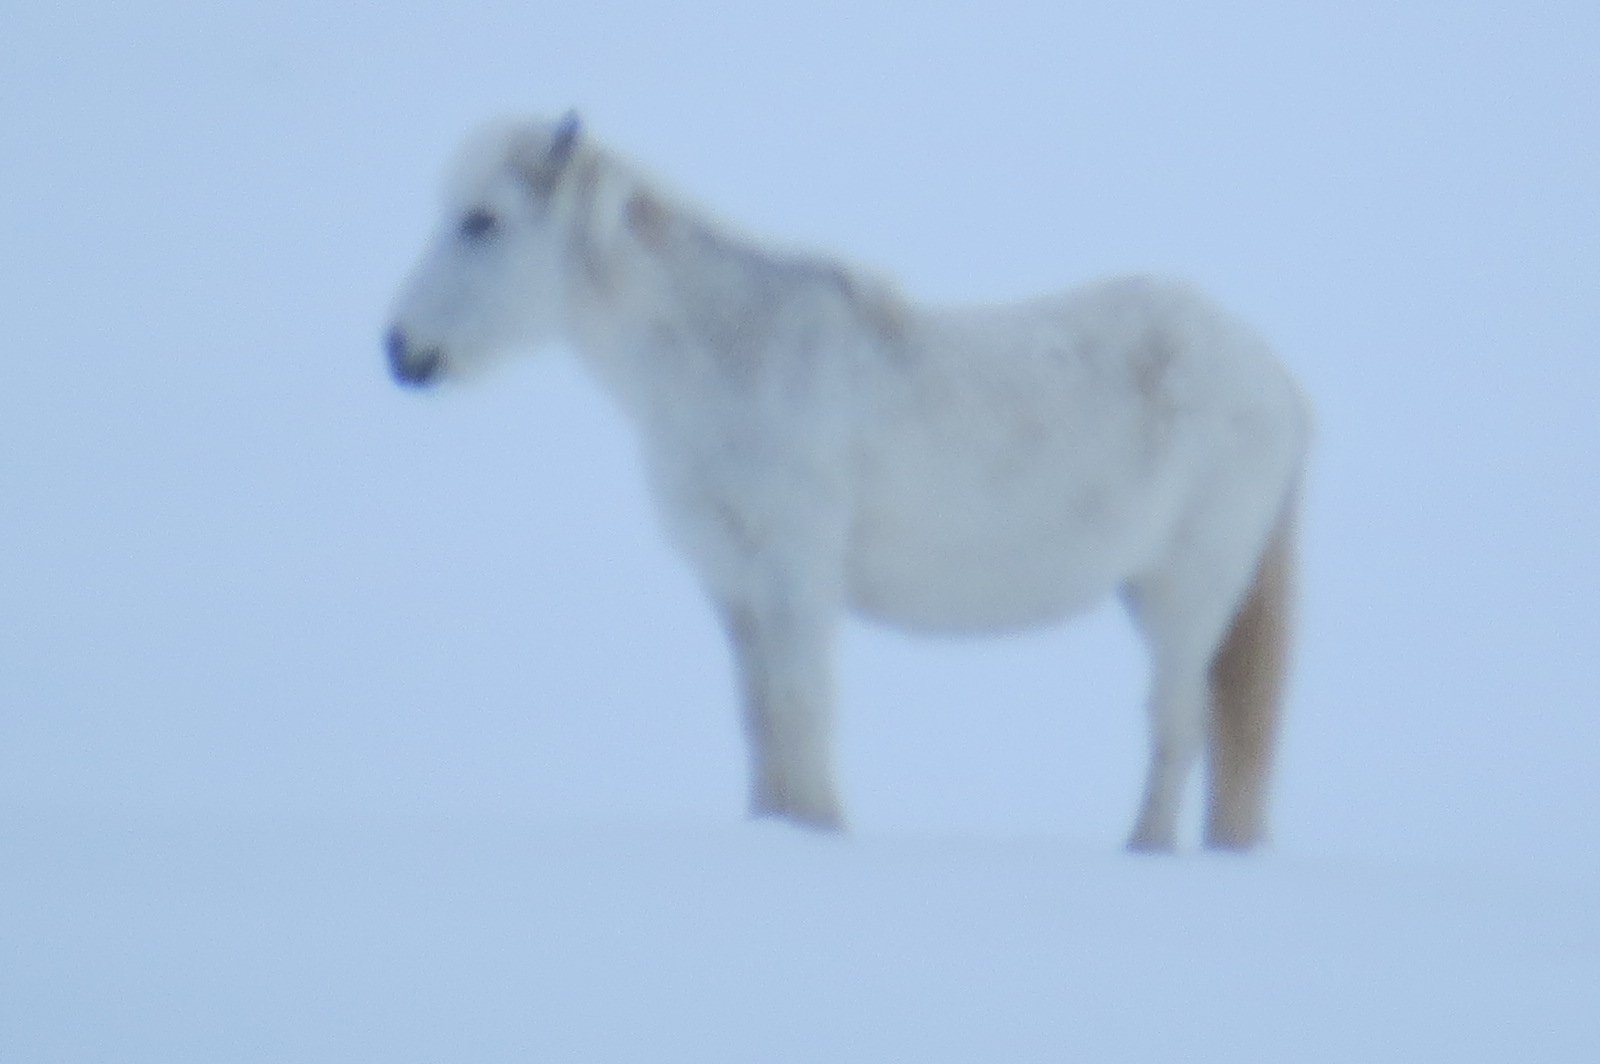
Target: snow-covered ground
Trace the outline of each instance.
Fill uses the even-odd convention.
[[[1586,1061],[1600,1042],[1600,934],[1581,881],[1416,864],[1304,858],[1143,860],[1052,840],[816,839],[781,829],[548,831],[501,823],[324,824],[231,822],[200,827],[33,824],[7,832],[7,918],[28,917],[8,931],[0,983],[7,1061],[974,1061]]]
[[[1590,2],[1295,5],[1239,2],[720,5],[703,3],[117,4],[0,3],[0,318],[8,343],[0,399],[0,1063],[292,1061],[1600,1061],[1600,720],[1595,694],[1600,360],[1600,9]],[[519,364],[480,387],[421,398],[392,387],[377,349],[388,297],[432,224],[434,181],[456,138],[486,115],[575,105],[595,132],[750,229],[876,265],[927,299],[1016,297],[1111,271],[1149,268],[1193,277],[1274,338],[1318,405],[1319,436],[1308,496],[1304,622],[1278,785],[1276,848],[1257,858],[1134,859],[1120,852],[1142,769],[1141,652],[1114,608],[1056,630],[992,641],[919,640],[854,624],[843,635],[842,761],[853,835],[829,840],[741,821],[742,765],[725,650],[696,588],[657,536],[624,425],[560,353]]]

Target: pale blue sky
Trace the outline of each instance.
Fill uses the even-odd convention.
[[[433,188],[455,140],[488,115],[582,108],[592,131],[750,229],[875,265],[929,299],[1019,296],[1128,268],[1180,273],[1207,287],[1271,335],[1318,405],[1320,436],[1309,488],[1305,625],[1279,788],[1279,842],[1289,850],[1594,857],[1600,801],[1600,721],[1594,694],[1597,350],[1600,327],[1600,10],[1591,3],[1400,5],[823,3],[787,6],[409,3],[400,5],[10,4],[0,11],[0,313],[12,342],[0,426],[0,809],[144,812],[470,810],[551,821],[731,822],[739,815],[743,770],[724,650],[694,585],[657,537],[624,424],[561,352],[526,361],[479,388],[418,398],[390,385],[377,346],[387,300],[432,223]],[[846,634],[842,696],[847,800],[865,832],[1041,833],[1114,844],[1126,829],[1142,768],[1142,656],[1114,611],[1075,627],[990,643],[919,641],[857,625]]]

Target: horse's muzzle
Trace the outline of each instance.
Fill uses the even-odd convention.
[[[402,329],[395,327],[389,331],[385,339],[385,347],[391,372],[398,383],[410,387],[423,387],[433,382],[442,368],[443,358],[441,351],[437,346],[419,349],[411,345]]]

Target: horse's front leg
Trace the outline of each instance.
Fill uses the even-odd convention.
[[[752,816],[776,816],[819,830],[842,830],[843,818],[835,780],[833,741],[833,644],[837,618],[834,609],[801,603],[794,595],[768,592],[752,593],[722,604],[722,615],[731,642],[740,681],[743,717],[751,757],[750,810]]]

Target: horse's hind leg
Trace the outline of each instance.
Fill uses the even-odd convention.
[[[1137,850],[1170,850],[1175,846],[1178,817],[1185,788],[1204,741],[1208,753],[1209,801],[1204,841],[1214,848],[1246,849],[1264,840],[1266,796],[1281,684],[1290,557],[1287,527],[1293,516],[1275,516],[1276,506],[1254,520],[1239,499],[1214,498],[1209,520],[1196,520],[1186,530],[1183,548],[1125,587],[1126,600],[1151,649],[1153,680],[1149,708],[1153,735],[1144,801],[1128,846]],[[1269,540],[1265,528],[1277,525]],[[1251,525],[1264,531],[1249,535]]]
[[[1204,731],[1206,696],[1203,667],[1175,656],[1163,659],[1158,651],[1148,709],[1151,729],[1151,751],[1141,809],[1127,846],[1136,851],[1169,851],[1175,848],[1178,818],[1186,785],[1198,755]]]
[[[1254,579],[1210,668],[1212,710],[1208,760],[1209,795],[1204,841],[1213,848],[1246,849],[1264,840],[1266,829],[1266,802],[1280,707],[1286,677],[1294,582],[1296,508],[1292,500],[1283,512],[1256,569]]]
[[[743,715],[751,759],[750,810],[752,816],[779,816],[809,827],[834,831],[844,826],[833,770],[832,619],[762,596],[736,604],[724,604],[722,613],[740,675]]]

